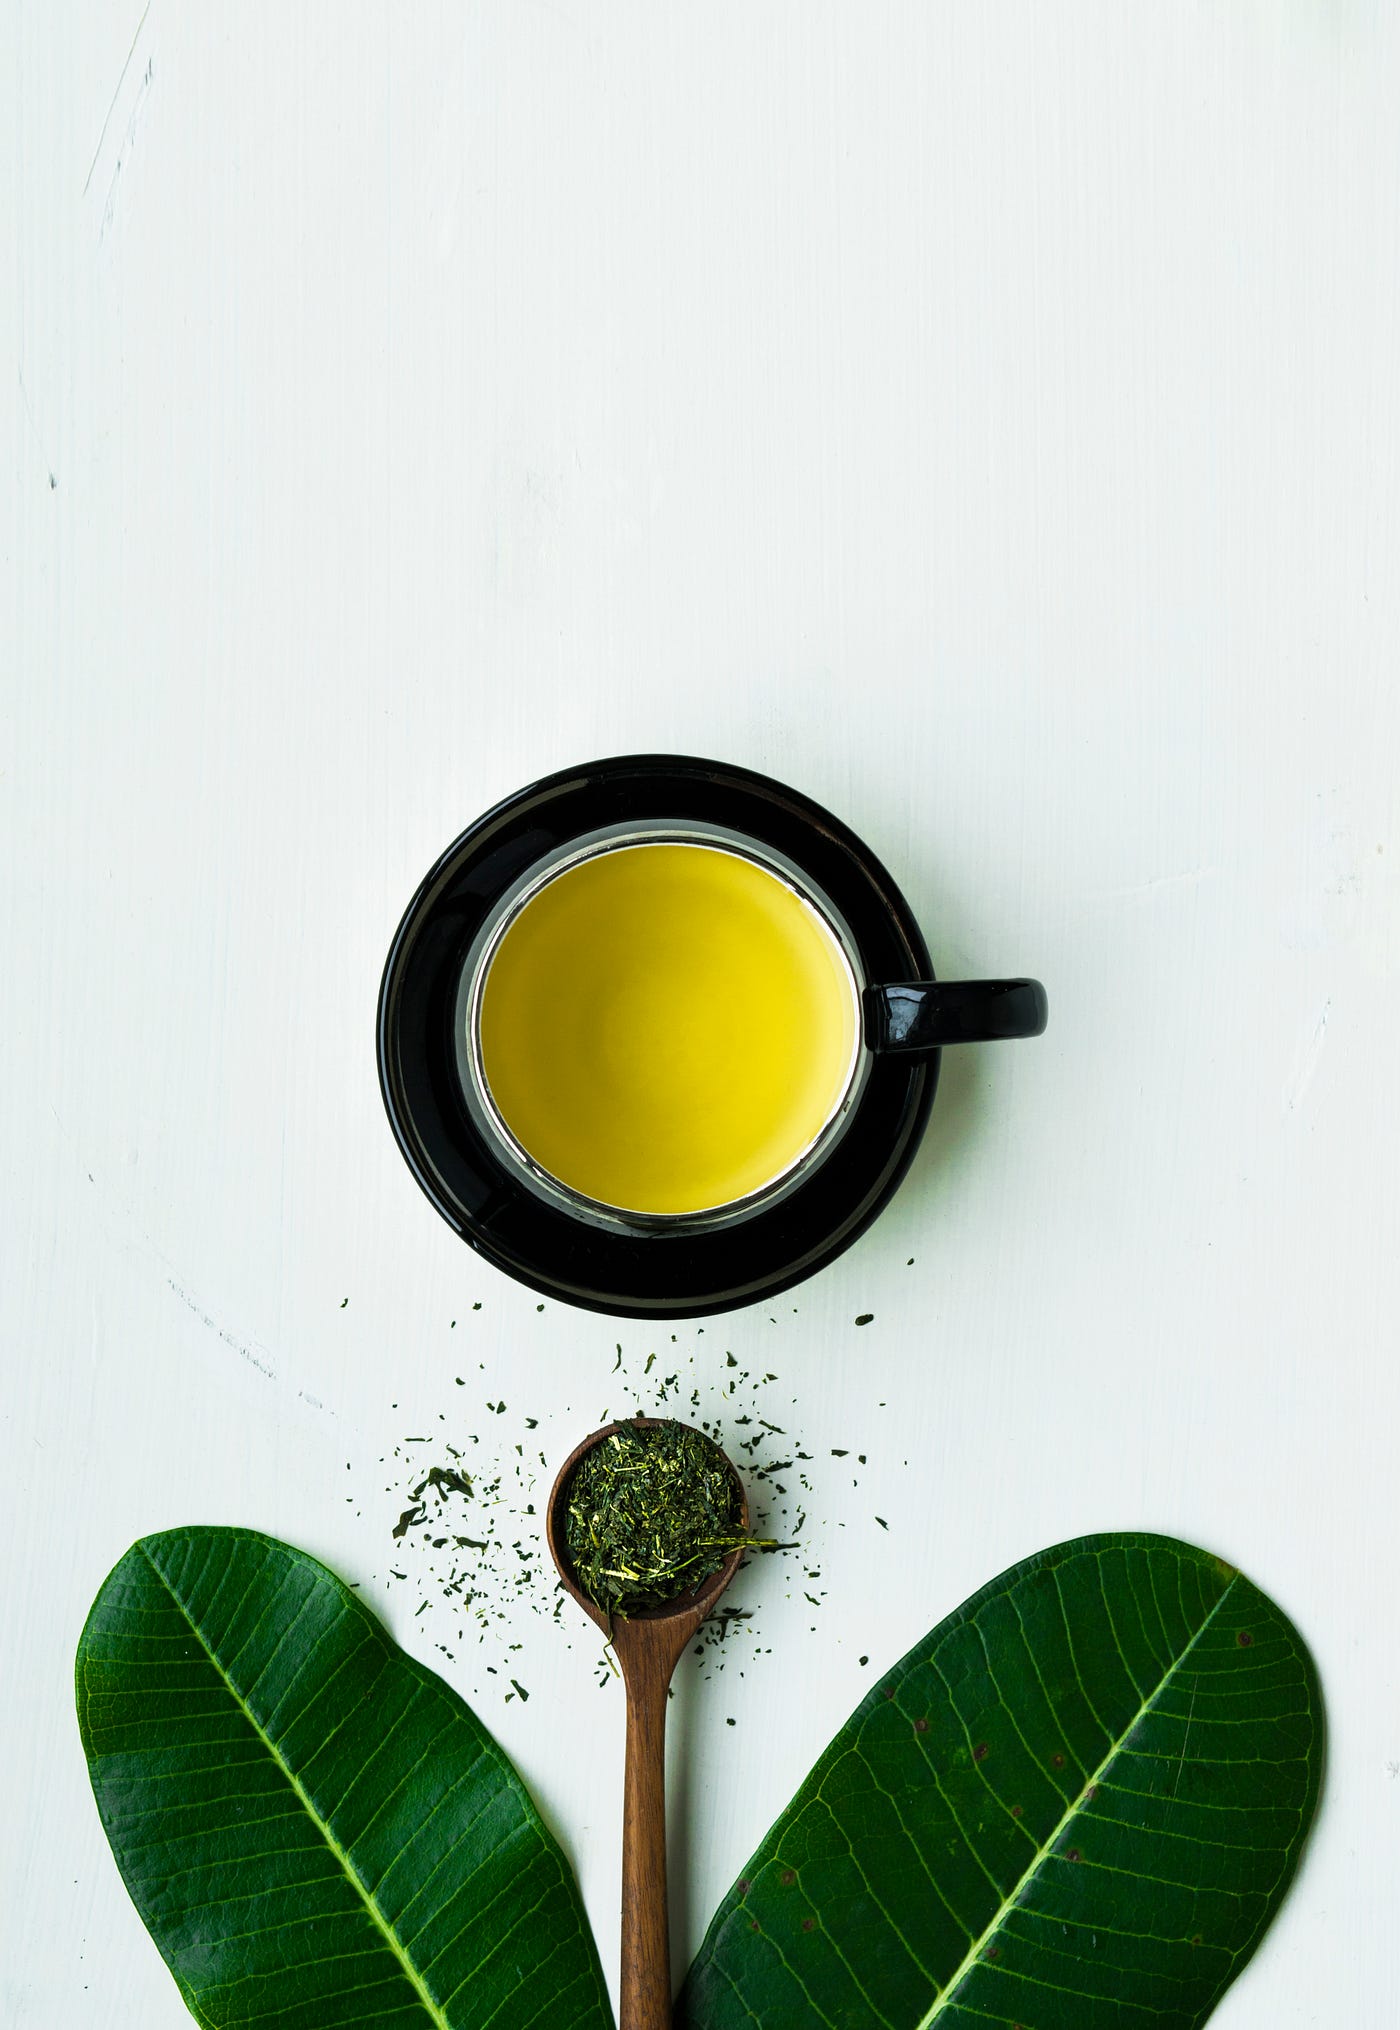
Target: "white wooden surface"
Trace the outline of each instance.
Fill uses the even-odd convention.
[[[1327,1799],[1299,1884],[1260,1957],[1218,2012],[1222,2030],[1394,2023],[1400,1685],[1395,1518],[1399,886],[1400,36],[1375,0],[1241,0],[1239,5],[619,4],[127,6],[17,0],[6,18],[3,583],[4,1437],[6,1787],[0,2020],[28,2030],[179,2030],[185,2011],[126,1899],[93,1814],[71,1709],[71,1654],[92,1592],[136,1534],[187,1520],[243,1521],[287,1536],[375,1589],[405,1643],[433,1646],[384,1585],[386,1513],[345,1503],[390,1443],[451,1402],[467,1316],[482,1385],[561,1405],[585,1429],[621,1340],[640,1358],[649,1334],[536,1302],[474,1259],[420,1199],[383,1124],[371,1057],[377,970],[402,904],[437,850],[491,799],[569,760],[644,747],[715,753],[782,775],[837,809],[898,871],[944,972],[1037,971],[1053,999],[1045,1041],[959,1058],[912,1181],[866,1241],[789,1303],[677,1337],[711,1387],[721,1345],[779,1369],[813,1445],[869,1444],[869,1478],[818,1519],[829,1608],[765,1604],[767,1655],[741,1683],[681,1685],[678,1957],[875,1666],[1016,1556],[1092,1527],[1157,1527],[1216,1547],[1272,1590],[1314,1642],[1332,1719]],[[478,1700],[565,1837],[612,1964],[621,1707],[573,1653],[532,1636],[530,1705]]]

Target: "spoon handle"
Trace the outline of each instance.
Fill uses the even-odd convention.
[[[669,1671],[653,1652],[638,1658],[626,1674],[627,1703],[622,1874],[621,1957],[619,2030],[670,2030],[672,2009],[666,1869],[665,1779],[665,1728]]]

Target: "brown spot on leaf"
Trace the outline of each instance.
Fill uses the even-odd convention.
[[[928,1732],[929,1722],[926,1717],[920,1717],[913,1722],[915,1733],[922,1734]]]
[[[984,1741],[976,1745],[973,1751],[973,1761],[979,1763],[986,1759],[989,1752],[989,1744]]]
[[[1254,1638],[1251,1632],[1241,1630],[1238,1635],[1237,1639],[1239,1646],[1246,1648],[1253,1645]]]
[[[805,1934],[811,1932],[814,1926],[814,1921],[811,1916],[803,1919],[801,1928]]]
[[[792,1886],[796,1880],[796,1873],[791,1869],[784,1869],[781,1874],[780,1879],[782,1886]]]

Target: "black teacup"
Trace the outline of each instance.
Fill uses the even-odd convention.
[[[832,816],[793,790],[748,771],[680,756],[616,757],[556,775],[509,798],[463,833],[426,878],[401,922],[386,965],[379,1007],[379,1068],[388,1115],[407,1160],[433,1204],[470,1244],[532,1287],[594,1309],[643,1317],[717,1312],[777,1292],[832,1259],[860,1232],[894,1190],[924,1130],[943,1044],[1036,1035],[1046,1026],[1046,995],[1034,980],[937,983],[907,904],[871,852]]]

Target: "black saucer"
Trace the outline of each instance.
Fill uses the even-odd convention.
[[[850,1245],[893,1194],[918,1145],[934,1094],[939,1059],[876,1055],[848,1126],[828,1156],[795,1190],[741,1222],[704,1231],[631,1233],[591,1226],[538,1197],[474,1126],[461,1092],[454,1037],[457,992],[464,955],[495,903],[525,868],[571,838],[619,823],[669,820],[715,824],[749,835],[804,868],[841,912],[859,950],[867,981],[931,980],[928,952],[907,904],[882,865],[846,827],[815,803],[776,781],[737,767],[689,757],[618,756],[561,772],[515,794],[473,823],[429,871],[400,922],[386,961],[378,1007],[377,1050],[382,1093],[395,1138],[426,1196],[464,1240],[498,1267],[542,1293],[591,1310],[634,1317],[675,1318],[717,1313],[769,1297],[820,1269]]]

